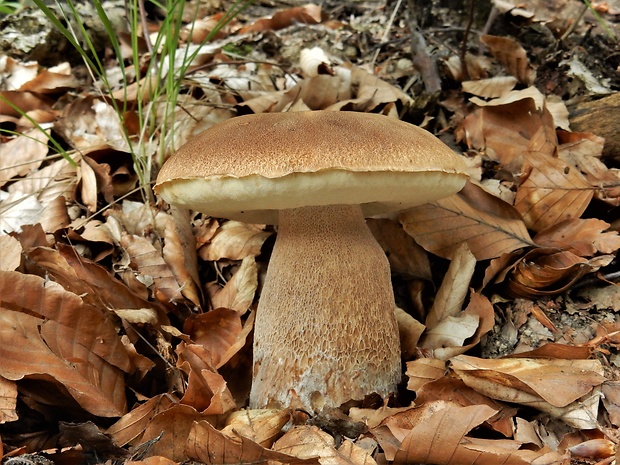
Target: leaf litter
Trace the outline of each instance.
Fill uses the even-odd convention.
[[[375,112],[421,124],[464,152],[472,175],[465,189],[450,198],[408,210],[395,219],[369,219],[369,226],[388,255],[393,272],[403,359],[406,368],[400,393],[387,404],[359,405],[313,417],[296,409],[245,410],[251,379],[251,338],[255,309],[274,234],[273,228],[211,218],[147,201],[136,193],[140,176],[130,153],[139,133],[135,130],[136,110],[129,105],[122,116],[79,76],[79,65],[67,62],[47,68],[6,55],[1,56],[0,122],[16,134],[3,135],[0,146],[0,249],[0,395],[0,434],[5,460],[106,463],[344,463],[531,464],[612,463],[618,456],[620,417],[620,297],[618,275],[620,175],[613,157],[602,156],[606,141],[592,132],[570,132],[570,107],[589,95],[616,90],[619,83],[585,57],[559,60],[558,65],[573,81],[560,79],[542,61],[555,59],[553,45],[576,47],[570,40],[560,45],[553,36],[568,18],[561,11],[526,3],[493,2],[500,16],[460,55],[461,41],[448,26],[431,36],[445,89],[440,96],[425,94],[423,78],[430,70],[416,69],[406,50],[407,19],[387,20],[390,12],[371,3],[331,8],[314,4],[251,9],[222,29],[214,42],[202,48],[186,77],[187,89],[175,111],[176,134],[153,137],[147,150],[153,155],[161,143],[169,154],[193,135],[238,113],[319,110]],[[223,13],[216,6],[185,31],[178,49],[198,44]],[[432,9],[431,15],[442,24],[463,24],[463,14]],[[67,160],[47,142],[60,134],[69,151]],[[136,102],[138,85],[113,95]],[[527,41],[532,30],[542,31],[548,46]],[[121,120],[134,140],[119,139]],[[605,21],[616,21],[613,11],[602,12]],[[226,51],[248,49],[246,58]]]

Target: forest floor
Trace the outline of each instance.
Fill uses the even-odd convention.
[[[112,29],[105,29],[94,3],[78,4],[84,30],[75,37],[80,45],[88,35],[106,76],[100,76],[35,7],[0,18],[0,456],[5,464],[146,463],[492,464],[615,464],[620,453],[620,1],[585,4],[576,0],[464,2],[439,1],[255,2],[229,22],[205,45],[203,39],[233,3],[210,0],[185,6],[180,37],[172,48],[153,46],[170,13],[148,1],[133,44],[123,1],[103,5]],[[277,229],[272,226],[251,225],[175,209],[156,197],[152,187],[162,162],[198,132],[243,113],[325,110],[381,113],[424,127],[466,159],[470,180],[460,194],[402,212],[396,220],[370,219],[368,225],[390,259],[401,341],[404,377],[395,396],[313,414],[293,408],[248,409],[254,314]],[[164,79],[189,47],[196,53],[182,73],[178,95],[152,91],[152,79]],[[158,69],[159,77],[145,76],[146,69]]]

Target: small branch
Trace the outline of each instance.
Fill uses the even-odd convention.
[[[441,83],[436,62],[427,52],[427,45],[414,14],[416,10],[415,0],[409,0],[408,7],[408,20],[411,33],[411,48],[413,64],[420,73],[426,90],[430,94],[438,93],[441,89]]]
[[[469,75],[468,68],[466,60],[467,49],[468,45],[468,37],[472,27],[474,18],[474,7],[475,3],[474,0],[469,0],[469,17],[468,22],[466,26],[462,43],[460,56],[462,76],[462,80],[469,80]]]

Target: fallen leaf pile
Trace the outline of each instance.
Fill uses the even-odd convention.
[[[530,61],[532,51],[510,36],[486,32],[466,55],[452,49],[439,60],[446,89],[441,96],[417,95],[414,64],[399,53],[347,58],[346,47],[364,48],[370,36],[378,43],[388,11],[369,10],[361,15],[338,16],[316,4],[304,4],[230,22],[208,45],[199,45],[223,14],[211,11],[182,32],[179,54],[187,47],[198,47],[174,113],[175,134],[140,133],[137,99],[145,89],[146,80],[105,96],[76,77],[84,70],[67,62],[50,68],[0,54],[0,124],[5,130],[0,137],[0,453],[8,463],[93,463],[168,464],[182,463],[401,464],[613,464],[620,454],[620,290],[618,286],[620,237],[620,170],[603,152],[606,140],[590,132],[571,132],[567,105],[540,75],[542,65]],[[157,153],[170,154],[194,135],[219,122],[240,114],[310,110],[373,112],[411,120],[435,132],[464,154],[471,179],[459,194],[402,212],[397,219],[371,219],[367,223],[389,257],[394,280],[404,371],[399,393],[384,404],[372,402],[310,415],[297,409],[246,410],[251,378],[253,321],[275,229],[182,211],[157,200],[149,187],[158,167]],[[501,15],[543,27],[540,12],[493,2]],[[577,79],[585,67],[575,55],[562,65]],[[241,60],[225,51],[251,43],[255,53]],[[285,48],[285,34],[301,38],[302,46]],[[164,102],[154,100],[157,118],[164,118]],[[126,99],[121,114],[111,99]],[[580,90],[590,90],[592,82],[583,77]],[[341,44],[339,54],[324,43]],[[281,55],[264,53],[282,46]],[[119,72],[111,60],[109,76]],[[602,79],[597,89],[611,89]],[[58,140],[68,152],[60,156]]]

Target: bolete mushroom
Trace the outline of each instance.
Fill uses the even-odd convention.
[[[277,236],[258,306],[254,331],[253,381],[250,396],[250,407],[285,406],[296,396],[306,409],[317,411],[376,393],[385,397],[394,391],[401,377],[400,347],[389,265],[386,257],[365,223],[365,217],[396,211],[446,197],[462,189],[466,179],[464,160],[431,134],[412,125],[383,115],[349,112],[313,111],[305,112],[249,115],[234,118],[212,127],[191,140],[163,165],[154,188],[167,202],[218,217],[278,226]]]

